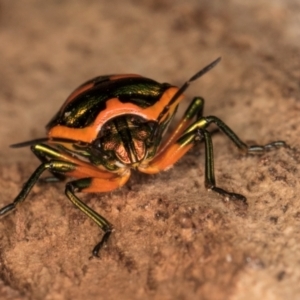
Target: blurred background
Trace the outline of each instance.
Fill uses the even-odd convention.
[[[291,0],[261,1],[246,2],[239,0],[214,1],[182,0],[98,1],[39,1],[29,0],[21,2],[5,1],[1,0],[0,5],[0,60],[1,66],[0,73],[1,85],[0,114],[1,158],[14,156],[15,154],[6,155],[7,145],[20,141],[45,135],[44,126],[59,108],[70,92],[83,82],[97,75],[117,73],[135,73],[164,82],[180,85],[199,69],[217,57],[222,56],[222,63],[212,72],[193,85],[188,92],[188,96],[201,95],[207,98],[207,108],[216,114],[221,106],[225,115],[230,113],[223,107],[232,104],[233,93],[247,89],[248,99],[238,99],[242,102],[252,101],[255,96],[256,90],[263,89],[261,85],[265,79],[276,78],[281,68],[290,76],[295,76],[300,41],[299,22],[299,2]],[[293,90],[293,82],[287,77],[283,85],[287,91]]]
[[[0,170],[23,171],[2,175],[1,194],[12,197],[10,190],[5,189],[4,182],[16,179],[18,185],[36,168],[37,162],[28,149],[8,149],[10,144],[45,136],[45,126],[60,107],[66,98],[78,85],[91,78],[99,75],[119,73],[136,73],[159,81],[180,85],[201,68],[220,56],[222,60],[219,65],[190,87],[186,93],[188,100],[194,96],[203,96],[206,100],[205,111],[207,115],[217,115],[246,140],[256,139],[263,143],[276,139],[285,139],[294,146],[299,142],[298,116],[300,107],[300,55],[300,2],[296,0],[251,1],[235,0],[130,0],[126,1],[116,0],[107,1],[91,0],[62,0],[42,1],[34,0],[18,1],[0,0]],[[64,294],[45,294],[41,292],[30,299],[49,296],[43,299],[70,299]],[[229,286],[224,295],[213,299],[249,299],[245,297],[229,298],[233,290],[234,283],[229,280]],[[4,271],[0,277],[18,291],[18,284]],[[217,141],[216,153],[221,155],[227,141]],[[200,289],[209,300],[209,290],[198,288],[192,294],[198,299]],[[28,292],[35,289],[22,275],[22,289],[28,284]],[[145,289],[141,288],[134,297],[145,297]],[[180,298],[176,292],[170,299]],[[296,284],[290,288],[296,293]],[[271,299],[283,299],[275,293],[276,297]],[[172,281],[168,285],[172,290]],[[158,293],[155,299],[161,299]],[[183,293],[181,299],[187,299]]]

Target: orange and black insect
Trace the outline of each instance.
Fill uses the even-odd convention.
[[[183,97],[183,93],[191,83],[212,69],[221,60],[218,58],[189,79],[181,88],[165,83],[159,83],[153,80],[137,75],[116,75],[100,76],[88,81],[76,89],[67,99],[62,107],[47,125],[47,137],[14,145],[11,147],[31,146],[31,150],[40,160],[41,164],[26,182],[19,194],[12,203],[0,209],[0,216],[12,211],[19,203],[23,202],[40,176],[45,170],[49,170],[53,175],[55,180],[62,180],[68,177],[76,179],[66,184],[65,192],[70,201],[97,224],[104,232],[102,239],[93,249],[93,255],[97,256],[100,249],[107,241],[112,231],[112,226],[107,220],[84,203],[74,194],[78,192],[107,192],[123,186],[129,178],[132,169],[149,174],[153,174],[166,170],[179,160],[187,151],[200,142],[204,142],[205,154],[205,187],[229,198],[232,198],[246,202],[246,198],[242,195],[226,191],[216,185],[214,173],[213,147],[211,133],[208,128],[213,122],[243,153],[256,154],[261,154],[270,149],[285,146],[285,142],[278,141],[262,146],[258,145],[248,146],[224,123],[218,118],[214,116],[203,117],[204,99],[200,97],[195,97],[187,109],[182,118],[168,138],[161,141]]]

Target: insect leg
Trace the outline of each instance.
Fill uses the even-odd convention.
[[[47,145],[39,144],[35,144],[37,145],[32,145],[30,148],[34,155],[43,163],[45,163],[49,161],[49,158],[59,158],[60,155],[58,151],[57,153],[57,150]],[[48,177],[42,180],[45,182],[51,182],[62,181],[66,179],[66,176],[58,173],[51,172],[53,175],[53,177]]]
[[[0,216],[6,215],[6,214],[15,209],[17,205],[24,201],[30,191],[41,175],[45,170],[49,170],[52,172],[62,172],[60,173],[68,172],[72,171],[75,167],[75,165],[71,163],[67,162],[55,161],[51,161],[41,164],[35,171],[24,185],[22,189],[18,195],[13,202],[0,209]]]
[[[257,145],[249,146],[242,141],[240,139],[225,123],[218,118],[214,116],[210,116],[208,117],[202,117],[200,118],[188,128],[186,130],[178,141],[178,143],[182,145],[189,144],[191,139],[195,134],[195,138],[201,141],[204,140],[205,146],[205,183],[206,187],[220,194],[224,195],[246,202],[246,198],[242,195],[228,192],[216,186],[214,171],[213,146],[211,137],[211,133],[205,129],[213,122],[217,127],[223,131],[225,135],[229,137],[239,150],[246,154],[261,154],[269,150],[281,147],[287,147],[287,144],[283,141],[277,141],[264,145]]]
[[[203,129],[198,129],[197,134],[202,141],[202,139],[204,140],[205,148],[205,187],[220,194],[224,196],[226,196],[240,200],[246,203],[246,197],[240,194],[229,192],[223,189],[216,186],[216,182],[214,172],[214,164],[213,149],[213,145],[211,135],[207,130]]]
[[[203,112],[204,108],[204,99],[200,97],[195,97],[190,104],[184,114],[183,117],[166,141],[159,147],[157,154],[158,155],[162,152],[170,145],[174,143],[182,134],[187,127],[190,126],[193,121],[195,121],[195,117],[200,118],[198,117],[202,117]]]
[[[91,179],[87,178],[88,179],[79,179],[79,180],[67,183],[66,186],[65,193],[72,203],[84,213],[98,225],[104,232],[104,234],[101,240],[94,248],[92,252],[94,256],[98,256],[98,252],[107,241],[111,233],[113,228],[111,224],[103,217],[88,206],[79,199],[73,192],[79,192],[86,187],[90,185]]]
[[[98,225],[104,232],[103,236],[99,243],[96,244],[92,252],[93,256],[98,256],[99,251],[107,241],[114,227],[102,216],[96,212],[80,200],[75,194],[75,192],[106,192],[111,191],[125,184],[129,177],[130,173],[128,173],[122,177],[117,177],[112,179],[92,178],[85,178],[70,182],[69,181],[66,185],[65,193],[72,203],[84,213]]]
[[[102,239],[94,248],[93,255],[96,256],[103,245],[107,240],[111,233],[112,227],[108,221],[85,204],[77,197],[75,196],[74,192],[104,192],[111,191],[125,184],[130,175],[130,172],[125,172],[123,176],[119,176],[116,174],[101,171],[97,172],[97,169],[92,166],[84,164],[80,165],[81,161],[78,161],[79,165],[73,162],[65,161],[51,160],[40,165],[24,185],[21,191],[13,202],[0,209],[0,216],[3,216],[15,209],[17,205],[24,201],[34,185],[45,170],[56,173],[63,174],[78,176],[87,176],[88,173],[92,176],[102,176],[105,178],[83,178],[66,184],[66,188],[65,192],[70,201],[96,223],[105,233]]]
[[[283,141],[275,141],[265,145],[253,145],[249,146],[242,141],[240,139],[223,121],[218,118],[214,116],[207,116],[209,117],[204,117],[200,118],[197,122],[190,126],[187,132],[189,132],[193,130],[198,127],[199,128],[206,128],[212,123],[214,123],[217,127],[221,129],[225,135],[231,139],[231,140],[237,147],[240,151],[246,154],[262,154],[267,151],[281,147],[288,147],[288,145]]]
[[[212,123],[213,123],[226,134],[237,147],[241,151],[246,154],[261,154],[271,149],[282,147],[288,147],[284,141],[277,141],[264,145],[257,145],[249,146],[239,139],[239,138],[225,123],[216,117],[212,116],[207,117],[201,117],[187,128],[177,140],[168,146],[147,165],[138,167],[140,171],[145,173],[154,174],[169,168],[177,161],[198,141],[204,141],[205,145],[205,186],[210,189],[220,194],[246,202],[246,198],[242,195],[234,193],[228,192],[216,186],[214,171],[213,146],[211,136],[213,134],[205,129]]]
[[[43,164],[52,161],[57,161],[69,163],[73,164],[76,168],[75,167],[67,172],[63,172],[59,169],[52,169],[54,170],[49,169],[50,172],[56,175],[65,176],[65,177],[84,178],[88,177],[113,178],[117,177],[120,175],[104,170],[102,170],[96,166],[93,165],[88,162],[83,161],[79,159],[75,156],[45,144],[37,144],[32,146],[33,153],[38,153],[39,157],[43,160]]]

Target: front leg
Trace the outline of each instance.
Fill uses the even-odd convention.
[[[110,179],[96,178],[85,178],[70,182],[66,184],[65,194],[74,205],[78,208],[86,215],[97,224],[104,233],[103,237],[101,239],[94,247],[92,252],[93,256],[97,256],[100,250],[108,240],[112,232],[113,228],[112,224],[99,214],[79,199],[74,193],[81,192],[106,192],[111,191],[125,184],[129,178],[131,172],[127,172],[123,176]]]
[[[170,136],[166,139],[158,149],[157,154],[158,155],[163,152],[164,152],[167,147],[172,144],[176,142],[178,138],[180,138],[182,134],[194,121],[202,116],[204,108],[204,99],[201,97],[195,97],[190,104],[184,114],[181,120],[177,125],[175,129],[171,132]]]
[[[47,163],[51,158],[58,159],[60,158],[60,154],[58,153],[56,149],[52,148],[52,147],[41,144],[36,144],[31,146],[31,150],[36,157],[43,163]],[[66,176],[62,174],[53,172],[49,171],[51,172],[53,176],[51,177],[47,177],[42,179],[43,182],[53,182],[64,181],[66,178]]]

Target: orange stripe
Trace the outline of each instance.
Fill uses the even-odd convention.
[[[163,152],[152,160],[149,164],[150,165],[140,165],[138,168],[139,171],[143,173],[150,174],[155,174],[169,169],[170,168],[183,156],[193,147],[193,143],[183,146],[176,144],[171,145]]]
[[[92,79],[81,85],[72,92],[68,97],[61,108],[60,111],[63,111],[70,102],[79,95],[84,92],[92,88],[95,84],[94,80],[99,77],[96,77]],[[138,77],[142,77],[142,76],[135,74],[119,74],[115,75],[111,75],[109,78],[110,81],[131,77],[134,78]]]
[[[128,180],[130,176],[130,170],[128,169],[129,170],[120,177],[118,177],[110,179],[97,178],[93,178],[90,186],[82,190],[81,192],[86,192],[88,193],[93,192],[97,193],[98,192],[108,192],[116,189],[124,185]]]
[[[153,105],[146,108],[142,108],[132,103],[124,103],[120,102],[118,98],[114,98],[110,99],[106,102],[106,109],[100,112],[93,124],[84,128],[70,128],[66,126],[61,126],[59,125],[55,126],[49,130],[48,135],[49,138],[64,138],[73,139],[77,141],[81,141],[85,142],[90,143],[95,139],[102,126],[108,121],[113,118],[124,115],[129,114],[137,115],[147,120],[155,121],[163,109],[169,102],[178,89],[177,87],[171,87],[165,91],[160,100]],[[183,96],[180,96],[177,100],[172,106],[169,111],[169,115],[173,114],[178,103],[182,100]],[[164,119],[161,120],[163,123]]]

